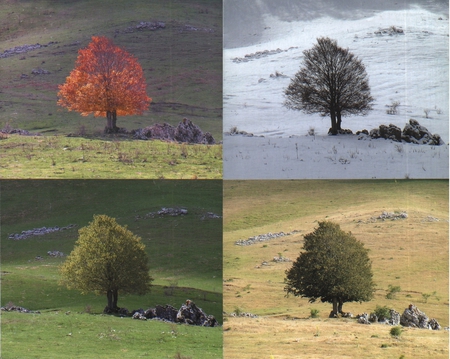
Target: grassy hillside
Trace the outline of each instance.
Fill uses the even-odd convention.
[[[448,181],[405,181],[224,181],[224,312],[248,312],[261,316],[256,319],[227,317],[224,327],[224,347],[226,357],[253,358],[256,353],[265,353],[267,358],[287,358],[295,356],[300,351],[309,358],[390,357],[448,357],[448,332],[407,329],[398,340],[390,337],[388,326],[378,325],[365,326],[354,323],[354,319],[327,319],[332,308],[330,303],[309,303],[307,298],[284,297],[284,271],[292,266],[292,262],[276,263],[271,260],[281,255],[295,261],[301,250],[304,234],[310,233],[322,219],[338,222],[343,230],[350,231],[369,248],[376,285],[375,297],[372,301],[363,303],[345,303],[343,309],[354,314],[369,313],[378,305],[396,309],[401,313],[412,302],[429,316],[437,319],[442,327],[448,326]],[[295,230],[299,233],[244,247],[234,245],[235,241],[263,233]],[[402,220],[373,220],[383,212],[407,211],[409,218]],[[389,285],[401,287],[394,299],[386,299]],[[319,319],[309,318],[311,309],[319,309]]]
[[[187,299],[191,299],[208,314],[212,314],[221,322],[222,315],[222,219],[207,218],[208,211],[222,216],[222,181],[147,181],[139,180],[81,181],[73,180],[13,181],[3,180],[1,184],[2,229],[1,234],[1,261],[2,265],[1,304],[13,303],[29,309],[42,311],[41,315],[6,313],[2,314],[2,354],[4,358],[40,357],[57,358],[59,354],[54,350],[61,344],[78,353],[72,357],[92,357],[111,358],[124,357],[152,357],[153,350],[161,354],[157,357],[173,358],[177,351],[184,355],[207,358],[221,358],[222,344],[221,328],[201,328],[151,322],[141,323],[128,318],[124,319],[101,315],[107,297],[81,294],[58,285],[58,265],[65,259],[48,257],[47,251],[59,251],[69,254],[77,238],[77,230],[92,221],[93,214],[108,214],[142,238],[150,259],[150,271],[155,280],[151,292],[145,296],[119,295],[119,306],[130,310],[168,304],[179,308]],[[10,234],[33,228],[64,226],[76,224],[75,228],[20,240],[7,239]],[[181,207],[189,210],[186,216],[149,217],[147,213],[156,212],[163,207]],[[149,352],[148,341],[159,344]],[[164,335],[173,331],[179,335]],[[63,314],[68,311],[72,312],[68,317]],[[148,329],[142,331],[142,324]],[[43,260],[35,260],[38,255]],[[85,356],[93,348],[90,356]]]
[[[0,128],[6,125],[44,133],[60,134],[77,133],[81,129],[89,133],[101,133],[106,123],[104,118],[84,117],[57,107],[56,102],[57,85],[64,82],[74,66],[78,50],[86,46],[95,34],[112,38],[115,43],[135,56],[143,68],[147,83],[147,93],[154,100],[149,110],[141,116],[118,117],[117,125],[128,129],[141,128],[157,122],[166,122],[176,125],[186,116],[206,131],[211,132],[216,139],[221,140],[222,123],[222,1],[192,0],[185,1],[173,0],[169,2],[134,0],[110,0],[46,1],[5,0],[0,3],[0,52],[18,46],[38,43],[47,46],[22,54],[0,59],[0,70],[2,74],[2,85],[0,101]],[[142,21],[160,21],[165,23],[166,28],[154,31],[146,29],[138,31],[135,26]],[[31,71],[38,68],[46,69],[50,74],[32,75]]]

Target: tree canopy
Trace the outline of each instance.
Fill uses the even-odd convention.
[[[309,114],[318,113],[322,116],[330,116],[331,122],[331,134],[337,134],[341,129],[342,116],[358,115],[366,115],[372,108],[373,99],[370,94],[370,90],[368,78],[364,64],[347,49],[339,47],[337,41],[327,38],[317,38],[317,43],[311,49],[303,51],[304,57],[300,71],[296,73],[285,93],[286,99],[284,105],[290,109],[301,110]]]
[[[143,295],[149,291],[153,279],[149,274],[148,257],[145,251],[145,246],[141,243],[141,239],[126,228],[118,224],[115,219],[104,215],[95,215],[93,221],[87,226],[80,229],[78,239],[73,250],[59,269],[62,277],[61,283],[72,289],[80,290],[83,294],[93,292],[98,295],[107,295],[108,303],[105,312],[113,312],[117,310],[118,293]]]
[[[311,233],[304,236],[303,250],[290,269],[286,270],[285,287],[286,296],[290,294],[307,298],[311,303],[319,299],[323,302],[332,303],[334,316],[342,312],[343,303],[368,301],[372,299],[375,288],[371,266],[371,262],[368,255],[368,249],[349,232],[347,233],[341,230],[339,225],[332,222],[319,222],[319,226]]]
[[[107,116],[106,130],[110,132],[117,131],[116,121],[118,115],[127,115],[140,114],[149,107],[151,100],[146,93],[146,84],[142,68],[134,56],[114,45],[111,40],[102,36],[98,37],[94,36],[87,48],[79,50],[75,67],[67,78],[65,83],[59,86],[58,98],[58,105],[65,107],[70,111],[78,111],[84,116],[92,113],[96,116]]]

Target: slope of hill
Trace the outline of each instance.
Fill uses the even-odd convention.
[[[140,116],[119,117],[117,125],[130,130],[164,122],[176,125],[186,116],[206,131],[211,132],[216,139],[221,140],[222,123],[222,1],[172,1],[168,4],[158,1],[97,1],[84,0],[51,2],[40,0],[31,2],[8,0],[0,3],[0,53],[0,70],[2,74],[2,85],[0,101],[0,127],[6,126],[44,133],[59,134],[86,132],[91,133],[102,132],[106,119],[90,116],[86,118],[56,106],[57,85],[63,83],[73,68],[78,50],[88,44],[92,36],[102,35],[113,39],[115,43],[135,56],[143,68],[147,83],[147,93],[153,100],[150,110]],[[18,47],[38,44],[35,49],[5,57],[5,51]],[[164,27],[154,30],[149,24],[156,21],[164,23]]]
[[[188,299],[222,322],[222,181],[89,181],[56,180],[52,181],[14,181],[2,180],[1,185],[1,218],[2,307],[10,303],[32,310],[39,310],[42,314],[2,313],[2,357],[39,357],[58,358],[57,347],[63,345],[75,353],[73,357],[116,358],[118,352],[123,350],[123,357],[135,358],[149,351],[147,342],[152,341],[152,352],[160,357],[173,357],[178,352],[182,355],[219,358],[222,354],[222,328],[181,327],[174,324],[145,322],[144,327],[136,320],[101,315],[106,303],[106,296],[84,295],[58,285],[59,278],[58,267],[65,257],[51,256],[47,252],[71,253],[77,237],[77,229],[86,226],[95,214],[107,214],[142,238],[149,256],[150,273],[154,279],[152,290],[146,296],[119,295],[118,305],[130,310],[169,304],[178,308]],[[36,228],[64,227],[74,225],[66,229],[14,240],[12,234]],[[176,216],[157,214],[164,208],[185,208],[188,214]],[[68,333],[72,333],[71,342],[67,343]],[[67,311],[72,315],[61,318]],[[160,335],[174,331],[174,335]]]
[[[400,314],[412,302],[429,316],[437,319],[443,328],[448,326],[448,181],[224,181],[224,312],[229,313],[252,313],[258,318],[226,316],[224,324],[224,343],[225,357],[253,358],[256,353],[266,352],[276,358],[290,358],[301,352],[306,356],[314,358],[383,357],[387,355],[397,358],[401,355],[423,357],[435,356],[441,358],[448,357],[448,332],[407,329],[399,340],[389,338],[389,326],[357,324],[354,319],[327,319],[332,304],[319,302],[309,303],[307,298],[285,297],[284,288],[285,270],[291,267],[302,248],[303,235],[313,231],[318,221],[329,220],[339,223],[344,231],[349,231],[368,248],[377,287],[374,299],[369,302],[344,304],[344,310],[357,314],[373,312],[378,305],[396,309]],[[290,234],[247,246],[234,245],[236,241],[263,234],[280,232]],[[408,218],[395,220],[377,218],[384,212],[397,213],[406,211]],[[400,292],[392,299],[385,299],[390,286],[400,286]],[[311,309],[319,309],[319,319],[310,318]],[[275,261],[274,258],[286,258],[291,261]]]

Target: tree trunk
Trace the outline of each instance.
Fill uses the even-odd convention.
[[[331,127],[330,131],[332,135],[337,135],[338,131],[337,130],[336,114],[334,110],[333,110],[331,111],[330,112],[331,123]]]
[[[330,317],[337,317],[338,311],[338,301],[336,297],[334,298],[333,299],[333,309],[331,314]]]
[[[106,115],[107,119],[107,125],[105,128],[105,133],[117,133],[118,131],[118,129],[116,125],[117,118],[117,114],[115,110],[113,111],[107,111]]]
[[[116,310],[118,309],[117,303],[118,301],[118,290],[116,289],[114,290],[113,291],[113,309]]]
[[[341,114],[339,110],[337,113],[337,130],[340,131],[341,129]]]
[[[107,293],[107,297],[108,303],[107,308],[110,310],[114,309],[113,308],[113,292],[112,290],[108,290]]]
[[[342,312],[343,302],[341,298],[339,298],[338,305],[338,309],[337,307],[338,313],[342,313],[340,314],[344,313]]]
[[[116,125],[117,118],[117,114],[115,110],[112,113],[112,128],[114,132],[118,132],[118,127]]]

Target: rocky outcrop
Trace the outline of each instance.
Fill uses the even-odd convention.
[[[179,310],[170,305],[166,305],[164,306],[158,305],[154,308],[150,308],[144,311],[143,309],[139,309],[132,312],[132,318],[142,320],[153,319],[176,323],[180,323],[208,327],[214,327],[220,325],[212,315],[208,315],[200,308],[195,305],[191,300],[187,300],[186,303],[181,306]]]
[[[376,139],[380,138],[387,139],[398,142],[403,142],[427,145],[443,145],[444,143],[439,134],[433,134],[425,127],[419,124],[419,122],[413,119],[410,119],[408,124],[405,125],[403,131],[397,126],[391,124],[388,126],[384,125],[380,125],[379,128],[372,129],[369,133],[369,137]],[[355,134],[367,134],[367,131],[363,130],[364,131],[359,131]],[[363,136],[359,138],[365,137]]]
[[[137,139],[145,140],[152,139],[157,139],[171,141],[175,141],[187,143],[208,144],[216,144],[215,140],[209,132],[203,133],[200,128],[187,118],[185,118],[175,127],[167,123],[161,124],[156,124],[145,128],[132,131],[133,137]]]
[[[400,318],[400,324],[407,327],[412,327],[428,329],[437,330],[442,329],[438,322],[434,319],[429,319],[427,315],[411,303],[408,308],[406,308]]]
[[[0,54],[0,58],[4,58],[13,56],[15,55],[27,53],[27,52],[38,49],[42,47],[46,47],[57,43],[52,41],[47,44],[41,44],[37,43],[32,45],[27,45],[29,44],[14,47],[6,50],[2,53]]]
[[[14,311],[24,313],[29,313],[40,314],[40,312],[38,311],[32,311],[23,307],[17,306],[13,304],[9,304],[3,307],[0,307],[0,311],[4,311],[9,312]]]

